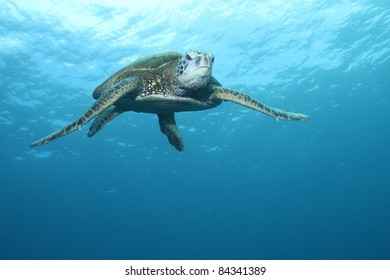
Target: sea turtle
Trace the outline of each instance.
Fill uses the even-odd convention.
[[[88,138],[93,136],[102,129],[104,125],[122,113],[128,111],[143,112],[157,114],[161,132],[166,135],[170,143],[179,151],[183,151],[184,147],[181,136],[176,125],[174,113],[185,111],[196,111],[210,109],[219,105],[224,101],[230,101],[263,113],[277,119],[304,121],[310,118],[306,115],[293,112],[289,112],[267,106],[242,93],[223,87],[212,75],[212,67],[214,60],[213,54],[191,50],[183,55],[176,52],[166,52],[142,58],[125,67],[110,77],[93,91],[93,98],[97,100],[81,117],[68,125],[49,135],[29,145],[34,147],[46,144],[75,130],[79,129],[94,118],[94,120],[88,131]]]

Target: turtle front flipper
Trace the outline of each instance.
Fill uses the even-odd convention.
[[[229,89],[221,87],[216,87],[215,91],[214,91],[210,97],[210,99],[215,99],[234,102],[254,110],[261,112],[274,118],[278,120],[282,119],[283,120],[288,120],[305,121],[309,119],[310,117],[304,114],[294,112],[290,112],[275,108],[270,107],[257,101],[250,97],[242,93]]]
[[[99,97],[93,105],[78,119],[70,124],[47,136],[31,144],[30,147],[34,147],[43,145],[48,143],[60,137],[64,136],[77,129],[79,130],[88,122],[106,109],[114,103],[119,99],[129,93],[133,92],[137,92],[141,85],[141,81],[135,77],[131,77],[133,78],[123,79],[110,89]]]
[[[160,128],[161,132],[166,135],[170,143],[171,144],[179,151],[183,151],[184,149],[184,145],[180,134],[176,125],[174,114],[175,113],[159,113],[158,115]]]

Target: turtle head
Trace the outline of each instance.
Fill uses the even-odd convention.
[[[195,51],[189,51],[179,60],[176,70],[176,76],[179,83],[181,87],[186,89],[195,90],[201,88],[205,86],[209,83],[212,72],[212,67],[214,60],[214,56],[210,53],[206,53]]]

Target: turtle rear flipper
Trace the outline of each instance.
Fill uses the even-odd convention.
[[[230,101],[260,112],[275,118],[275,119],[303,121],[309,120],[310,117],[304,114],[294,112],[290,112],[275,108],[270,107],[257,101],[250,97],[242,93],[229,89],[221,87],[216,87],[215,90],[210,97],[210,99],[217,99],[226,101]]]
[[[77,129],[79,130],[88,122],[106,109],[113,104],[119,99],[127,94],[134,92],[138,93],[141,83],[139,79],[135,77],[124,79],[119,82],[113,87],[98,98],[94,104],[78,119],[70,124],[47,136],[31,144],[30,147],[34,147],[43,145],[48,143],[60,137],[64,136]]]
[[[120,114],[124,112],[123,110],[119,110],[115,105],[112,105],[109,107],[97,116],[96,116],[91,125],[89,128],[88,137],[92,137],[93,136],[98,132],[109,122]]]
[[[160,128],[161,132],[167,136],[169,142],[179,151],[183,151],[184,149],[184,145],[180,134],[176,125],[174,114],[175,113],[159,113],[158,115]]]

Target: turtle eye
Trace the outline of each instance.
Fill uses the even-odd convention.
[[[211,58],[211,62],[214,63],[214,59],[215,60],[213,55]]]
[[[191,60],[195,59],[198,55],[198,52],[194,51],[188,51],[186,54],[186,58],[187,60]]]

